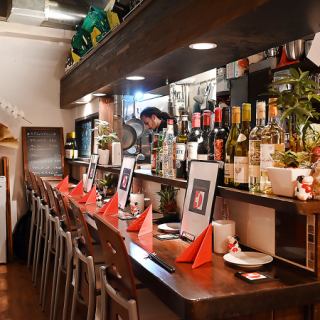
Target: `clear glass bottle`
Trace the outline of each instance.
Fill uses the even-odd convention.
[[[251,104],[247,103],[242,103],[242,114],[241,129],[235,146],[234,167],[234,186],[239,189],[248,190],[249,172],[248,161],[249,141],[249,137],[251,126],[250,127],[251,121]]]
[[[186,169],[186,161],[188,133],[188,115],[182,115],[182,117],[180,129],[179,133],[176,139],[176,178],[186,179],[187,178]]]
[[[159,133],[158,142],[157,155],[156,172],[157,175],[162,176],[163,174],[163,143],[164,137],[166,133],[167,128],[164,128],[162,132]]]
[[[168,119],[167,122],[167,131],[164,138],[163,143],[163,176],[167,178],[174,178],[175,176],[176,158],[175,160],[176,154],[176,145],[175,147],[176,142],[174,132],[174,120],[172,119]]]
[[[240,132],[240,117],[241,113],[240,108],[239,106],[232,106],[231,127],[230,132],[226,141],[225,154],[224,179],[224,184],[227,186],[232,187],[234,184],[234,155],[236,142]]]
[[[273,167],[274,163],[271,155],[277,151],[284,152],[285,150],[284,135],[284,131],[278,123],[277,118],[278,113],[277,102],[277,98],[270,98],[269,102],[268,123],[262,131],[261,134],[260,157],[260,191],[268,194],[272,193],[271,184],[268,178],[267,167]]]
[[[188,136],[187,149],[187,173],[190,163],[191,160],[197,160],[198,158],[198,143],[200,143],[202,138],[201,131],[201,121],[200,117],[201,117],[200,113],[194,113],[192,116],[192,127],[191,131]]]
[[[156,171],[157,165],[157,160],[158,142],[159,135],[158,133],[154,133],[153,135],[152,146],[151,161],[151,165],[152,171]]]
[[[253,192],[260,192],[260,151],[261,137],[261,133],[265,126],[266,110],[266,104],[263,100],[256,103],[256,125],[251,131],[249,137],[249,190]]]

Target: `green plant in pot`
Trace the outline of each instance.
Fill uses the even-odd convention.
[[[179,189],[175,189],[174,187],[170,186],[165,186],[158,192],[157,193],[160,197],[160,204],[159,209],[161,213],[163,213],[164,217],[158,222],[164,222],[175,221],[180,220],[176,211],[177,207],[176,200],[176,196]]]
[[[117,184],[117,177],[110,173],[106,173],[104,179],[100,179],[99,181],[99,185],[101,189],[102,189],[105,196],[112,196],[115,192]]]
[[[98,144],[99,164],[103,165],[107,165],[109,162],[109,145],[114,141],[119,141],[119,139],[116,133],[111,130],[110,125],[107,121],[102,120],[97,120],[96,125],[96,126],[93,130],[97,131],[97,134],[96,139]]]
[[[289,70],[290,74],[282,77],[278,80],[274,81],[270,86],[269,94],[277,99],[278,104],[282,112],[281,119],[283,121],[287,120],[288,124],[290,139],[290,150],[297,151],[306,150],[306,136],[312,134],[313,130],[312,122],[318,119],[320,115],[315,108],[315,103],[320,102],[319,85],[309,78],[309,71],[304,72],[299,69],[290,68]],[[287,89],[281,91],[281,86],[286,85]]]

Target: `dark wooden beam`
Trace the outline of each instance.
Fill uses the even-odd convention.
[[[12,0],[1,0],[0,3],[0,20],[6,20],[8,16],[12,6]]]
[[[293,6],[291,0],[261,0],[239,1],[227,0],[223,1],[215,0],[178,0],[174,1],[168,0],[157,1],[146,0],[141,8],[127,21],[97,48],[76,67],[69,72],[61,81],[61,108],[73,107],[73,102],[88,94],[98,90],[111,94],[129,94],[139,89],[146,91],[165,85],[167,79],[171,82],[217,67],[238,59],[303,36],[314,33],[320,30],[319,18],[320,6],[320,0],[296,0]],[[191,42],[212,41],[218,44],[217,49],[206,51],[189,50],[188,46]],[[141,74],[147,78],[141,82],[130,82],[124,78],[131,74]]]

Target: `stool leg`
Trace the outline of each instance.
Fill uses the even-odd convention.
[[[44,248],[43,255],[43,259],[41,276],[40,291],[40,304],[41,306],[42,302],[44,290],[43,291],[44,285],[44,280],[45,272],[47,264],[47,256],[50,255],[50,251],[48,250],[49,246],[49,223],[47,214],[46,213],[45,222],[45,230],[46,228],[45,237]]]
[[[71,316],[70,320],[74,320],[75,319],[75,315],[77,303],[78,296],[79,278],[79,259],[76,253],[75,258],[75,264],[74,279],[74,287],[72,303]]]
[[[32,272],[32,281],[34,286],[36,286],[37,264],[39,260],[39,255],[41,240],[41,234],[42,230],[41,223],[41,209],[39,205],[38,204],[37,213],[37,224],[35,241],[35,245],[33,261]]]
[[[35,207],[35,199],[33,195],[32,196],[32,214],[31,218],[30,233],[29,237],[28,254],[28,258],[27,267],[30,268],[31,258],[31,253],[33,241],[34,236],[35,218],[35,212],[36,208]]]
[[[95,274],[93,258],[90,256],[88,257],[87,258],[87,268],[88,272],[89,288],[89,302],[88,307],[87,320],[94,320],[95,318],[96,304],[96,296],[95,292],[96,292],[95,278]]]

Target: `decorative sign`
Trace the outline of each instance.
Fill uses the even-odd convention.
[[[24,170],[28,169],[41,177],[51,179],[59,179],[63,178],[64,164],[63,156],[64,152],[63,129],[58,127],[22,127],[22,140],[23,146]]]
[[[130,190],[132,180],[133,172],[135,167],[136,159],[134,156],[124,156],[120,172],[117,190],[118,191],[119,199],[119,208],[123,210],[125,208],[128,197]]]
[[[183,237],[193,241],[208,225],[212,218],[212,212],[214,207],[215,193],[221,162],[216,162],[192,160],[191,162],[188,183],[185,200],[184,202],[182,223],[181,228],[181,237]]]

